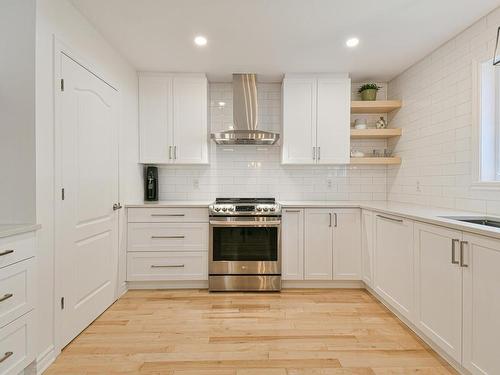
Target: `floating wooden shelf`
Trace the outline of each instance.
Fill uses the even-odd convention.
[[[360,114],[364,114],[387,113],[397,109],[401,108],[402,104],[400,100],[381,100],[377,101],[351,101],[351,113]]]
[[[397,165],[401,164],[401,158],[399,157],[361,157],[359,158],[351,158],[350,160],[350,164],[365,165]]]
[[[384,139],[401,136],[402,132],[402,128],[393,128],[389,129],[351,129],[350,133],[352,139]]]

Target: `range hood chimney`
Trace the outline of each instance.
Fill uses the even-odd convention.
[[[211,134],[211,138],[218,144],[267,145],[273,145],[279,138],[279,134],[260,130],[258,128],[258,108],[257,95],[256,74],[233,74],[233,115],[234,129],[218,133]]]

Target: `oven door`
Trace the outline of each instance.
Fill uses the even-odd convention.
[[[209,274],[214,275],[229,275],[233,274],[258,275],[262,274],[273,275],[281,275],[281,217],[212,217],[210,223]]]

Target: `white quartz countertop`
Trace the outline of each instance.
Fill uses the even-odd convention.
[[[500,228],[489,227],[476,224],[467,223],[445,218],[446,216],[467,217],[480,217],[485,215],[476,212],[453,210],[444,208],[430,207],[410,204],[380,201],[278,201],[285,208],[359,208],[371,210],[390,215],[394,215],[417,221],[443,226],[458,230],[492,237],[500,239]],[[205,208],[214,202],[212,201],[162,201],[146,203],[127,204],[126,207],[200,207]]]
[[[209,201],[164,201],[146,202],[134,203],[126,204],[125,207],[130,208],[150,208],[155,207],[159,208],[178,207],[187,207],[187,208],[191,207],[195,208],[197,207],[208,208],[209,205],[213,203],[213,199]]]
[[[6,237],[10,236],[29,232],[37,230],[41,228],[41,225],[37,224],[0,224],[0,238]]]

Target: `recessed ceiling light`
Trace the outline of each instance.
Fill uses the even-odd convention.
[[[196,36],[194,40],[195,44],[199,46],[205,46],[207,43],[207,39],[203,36]]]
[[[346,41],[346,45],[351,48],[356,47],[359,43],[359,39],[357,38],[351,38]]]

